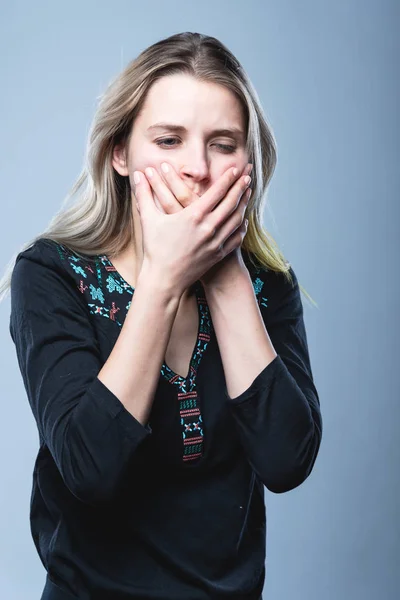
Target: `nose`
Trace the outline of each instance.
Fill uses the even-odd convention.
[[[208,186],[210,181],[210,168],[207,161],[203,158],[196,160],[191,160],[190,163],[186,162],[180,169],[180,175],[187,185],[197,194],[203,193]]]

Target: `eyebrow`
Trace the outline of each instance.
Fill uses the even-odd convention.
[[[223,136],[231,136],[235,138],[244,138],[244,133],[241,129],[236,127],[231,128],[223,128],[215,129],[210,132],[210,135]],[[155,129],[166,129],[174,131],[178,133],[187,133],[188,130],[183,126],[181,125],[163,122],[159,122],[147,128],[147,131],[151,131]]]

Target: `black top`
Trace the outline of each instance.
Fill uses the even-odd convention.
[[[26,391],[38,427],[40,448],[34,465],[30,520],[34,543],[47,573],[44,599],[157,600],[259,600],[264,585],[266,528],[264,488],[279,494],[297,487],[310,475],[321,443],[322,425],[319,401],[311,370],[298,281],[292,268],[293,288],[282,274],[252,266],[245,257],[260,309],[277,357],[259,373],[248,389],[235,399],[228,396],[220,354],[203,288],[198,281],[195,285],[199,314],[199,331],[187,378],[178,375],[163,363],[149,421],[144,427],[97,376],[115,344],[129,308],[134,291],[104,254],[88,261],[49,239],[42,239],[18,255],[12,276],[10,329]]]

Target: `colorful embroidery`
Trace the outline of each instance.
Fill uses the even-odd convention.
[[[161,375],[171,384],[176,386],[179,405],[180,422],[183,442],[183,461],[194,461],[203,455],[203,440],[204,436],[200,402],[197,391],[196,380],[201,359],[210,341],[213,328],[210,312],[201,284],[197,281],[196,289],[199,317],[199,326],[196,346],[193,351],[187,376],[177,375],[164,361],[161,367]],[[127,303],[125,294],[133,296],[134,288],[128,284],[116,270],[106,255],[100,255],[92,258],[93,269],[87,261],[71,253],[72,251],[61,244],[57,244],[58,253],[62,261],[66,262],[78,278],[77,288],[79,292],[86,295],[87,303],[90,314],[101,316],[115,322],[121,328],[123,324],[117,317],[121,315],[123,320],[131,306],[131,298]],[[261,295],[265,282],[259,277],[260,267],[253,272],[258,277],[253,276],[253,287],[259,305],[267,307],[267,298]],[[90,283],[86,284],[83,280],[88,278],[87,271],[96,276],[97,284]]]
[[[178,397],[180,404],[180,414],[184,449],[183,460],[185,461],[194,460],[200,457],[203,453],[203,438],[202,419],[199,406],[197,404],[197,393],[194,389],[191,393],[178,393]]]
[[[204,295],[200,293],[200,287],[197,286],[196,293],[200,317],[197,343],[192,355],[187,377],[180,376],[172,371],[165,362],[160,369],[164,377],[172,384],[178,386],[178,399],[180,403],[180,413],[182,433],[184,446],[184,461],[196,460],[203,452],[203,435],[202,420],[196,386],[196,378],[201,358],[210,340],[212,328],[212,323],[209,308]]]
[[[87,276],[87,275],[82,268],[82,267],[74,265],[73,262],[70,262],[71,267],[74,269],[77,274],[81,274],[82,276],[86,278]]]
[[[255,293],[259,306],[262,306],[267,307],[267,300],[269,300],[265,297],[260,295],[264,285],[264,281],[262,280],[258,277],[255,277],[257,278],[253,280],[253,286]],[[258,268],[255,270],[255,274],[258,275],[262,269]]]
[[[117,291],[121,295],[124,291],[123,287],[119,284],[113,276],[109,275],[107,278],[107,286],[106,286],[109,292],[112,293],[113,291]]]
[[[93,300],[99,299],[101,303],[105,304],[104,303],[104,295],[100,287],[96,288],[92,285],[94,284],[90,284],[90,293]],[[87,287],[83,288],[86,289],[86,288]]]

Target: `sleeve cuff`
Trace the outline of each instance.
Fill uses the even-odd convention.
[[[90,391],[93,399],[99,405],[102,412],[108,412],[111,418],[117,419],[123,427],[128,436],[135,440],[136,442],[140,442],[153,432],[149,424],[144,425],[137,420],[126,408],[116,395],[96,376],[93,381],[90,387]]]
[[[247,389],[238,396],[231,398],[228,393],[225,385],[224,393],[228,403],[235,405],[241,404],[258,394],[260,390],[264,390],[269,388],[277,375],[286,367],[278,353],[277,356],[260,372]]]

